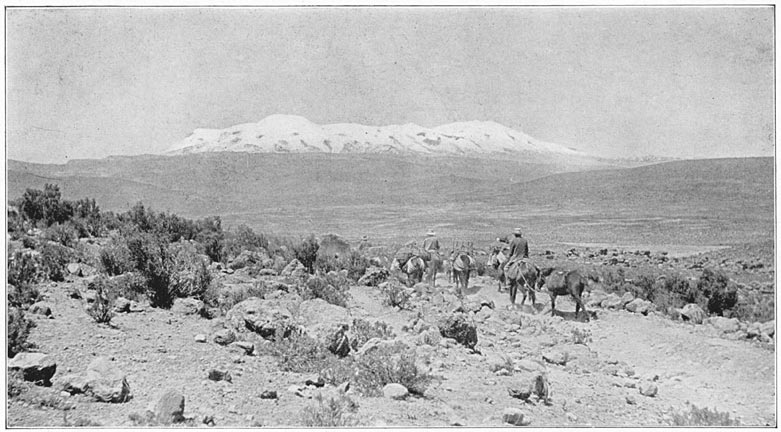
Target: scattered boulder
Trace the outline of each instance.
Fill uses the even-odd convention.
[[[278,272],[272,268],[263,268],[258,272],[258,276],[277,276]],[[270,264],[273,265],[273,262]]]
[[[154,417],[160,424],[167,425],[184,421],[185,398],[182,394],[174,390],[170,390],[163,394],[155,405],[153,411]]]
[[[236,341],[231,344],[232,347],[235,347],[241,350],[244,354],[249,355],[253,355],[253,354],[255,350],[255,346],[252,342],[242,341]]]
[[[71,274],[80,277],[87,277],[94,276],[98,273],[96,268],[83,263],[69,263],[66,267],[67,271]]]
[[[367,269],[362,277],[359,279],[358,284],[365,286],[373,286],[375,287],[384,282],[391,276],[389,272],[385,267],[380,267],[372,266]]]
[[[470,349],[474,349],[478,341],[477,331],[475,325],[471,323],[466,314],[462,313],[455,313],[447,316],[439,321],[438,325],[441,335],[446,338],[451,338]]]
[[[131,308],[131,301],[123,297],[117,297],[114,303],[114,311],[120,313],[125,313],[130,312]]]
[[[621,308],[625,307],[625,305],[634,300],[634,295],[630,292],[625,292],[622,296],[620,300],[621,300],[620,306]]]
[[[392,399],[401,400],[406,398],[409,394],[408,389],[404,386],[400,384],[395,383],[391,383],[383,386],[383,396],[387,398]]]
[[[52,316],[51,306],[48,303],[41,301],[34,303],[30,306],[28,310],[30,313],[50,317]]]
[[[255,297],[251,297],[237,304],[230,309],[226,315],[225,320],[233,330],[240,332],[248,330],[258,334],[262,337],[268,339],[272,339],[276,334],[278,329],[286,335],[292,330],[292,315],[282,300],[265,300]]]
[[[721,332],[726,333],[730,333],[737,332],[740,328],[740,323],[737,318],[727,318],[718,316],[716,317],[707,318],[707,322]]]
[[[439,328],[430,328],[423,331],[417,336],[417,340],[418,344],[422,345],[426,345],[435,346],[441,341],[442,337]]]
[[[639,313],[645,315],[647,315],[650,310],[652,310],[653,303],[643,299],[637,298],[626,304],[625,308],[629,311],[635,313]]]
[[[345,356],[350,352],[349,339],[347,333],[351,319],[349,313],[346,308],[331,304],[321,299],[313,299],[302,302],[299,309],[301,317],[304,317],[304,326],[307,333],[315,339],[325,344],[331,352],[341,357]]]
[[[524,373],[519,376],[514,387],[509,387],[508,392],[511,397],[525,401],[529,401],[531,396],[535,396],[539,402],[549,403],[550,392],[549,383],[546,374],[539,372]]]
[[[268,255],[264,252],[253,251],[247,250],[243,250],[239,255],[231,260],[228,264],[228,268],[235,270],[241,269],[249,266],[257,264],[269,259]]]
[[[75,275],[79,275],[80,269],[80,264],[78,263],[68,263],[66,267],[67,271],[71,274]]]
[[[232,377],[229,371],[224,371],[216,369],[211,369],[208,374],[208,379],[214,381],[226,381],[232,384]]]
[[[306,273],[306,268],[299,260],[294,259],[286,265],[280,274],[283,276],[291,276],[300,275]]]
[[[213,335],[213,339],[215,343],[219,344],[224,346],[233,343],[236,339],[236,335],[232,330],[228,329],[223,329],[218,331]]]
[[[278,395],[276,391],[274,390],[264,390],[260,395],[261,400],[262,399],[277,399]]]
[[[617,294],[611,293],[602,301],[601,306],[607,309],[616,309],[622,306],[622,300]]]
[[[697,324],[702,324],[706,316],[705,312],[700,307],[699,305],[692,303],[686,305],[681,309],[679,311],[681,316],[684,321],[688,321]]]
[[[51,386],[51,379],[56,371],[56,364],[51,356],[41,353],[31,353],[23,352],[18,354],[8,361],[8,367],[11,371],[16,370],[22,371],[23,379],[40,385]]]
[[[203,302],[199,300],[192,298],[176,298],[171,309],[174,313],[186,315],[195,315],[200,314],[203,310],[205,306]]]
[[[547,362],[552,364],[564,366],[569,359],[569,354],[567,351],[560,349],[554,349],[542,353],[542,358]]]
[[[525,419],[525,415],[520,409],[511,407],[504,410],[502,416],[503,422],[515,426],[524,426],[530,423]]]
[[[609,296],[605,291],[596,289],[590,293],[586,302],[586,306],[590,307],[597,306],[601,306],[602,302]]]
[[[545,372],[546,368],[543,364],[537,362],[537,361],[533,360],[526,358],[528,359],[521,359],[514,362],[515,369],[519,371],[534,372]]]
[[[636,405],[637,402],[636,401],[635,397],[631,395],[629,395],[625,397],[627,404],[632,405]]]
[[[128,401],[130,397],[130,388],[125,375],[110,361],[104,357],[98,357],[89,364],[86,373],[86,387],[84,393],[91,396],[95,400],[99,402],[119,403]]]
[[[207,341],[207,336],[204,334],[199,334],[195,336],[194,341],[200,343],[206,343]]]
[[[770,337],[773,337],[775,333],[775,320],[772,320],[761,324],[760,327],[761,333]]]
[[[649,397],[655,397],[658,392],[658,389],[657,385],[651,382],[644,382],[639,385],[639,393],[644,396]]]

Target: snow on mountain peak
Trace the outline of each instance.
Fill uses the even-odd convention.
[[[241,124],[222,129],[197,129],[188,137],[172,146],[166,153],[172,155],[205,152],[262,152],[285,153],[319,152],[336,153],[410,153],[464,155],[509,154],[555,154],[567,156],[587,156],[586,154],[557,144],[542,142],[521,132],[492,121],[469,121],[452,123],[431,128],[427,128],[411,123],[402,125],[372,126],[350,123],[319,125],[301,116],[274,114],[254,123]]]

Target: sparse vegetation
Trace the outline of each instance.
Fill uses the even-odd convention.
[[[35,327],[35,323],[27,318],[23,310],[17,307],[11,307],[8,309],[7,326],[7,338],[8,336],[7,354],[9,358],[13,358],[17,354],[31,348],[32,345],[28,341],[30,330]],[[11,391],[9,383],[9,392]]]
[[[312,234],[299,244],[294,246],[293,249],[296,258],[302,263],[309,273],[314,273],[314,267],[317,257],[317,253],[319,246],[314,234]]]
[[[385,285],[381,285],[381,289],[383,296],[383,304],[392,307],[397,307],[400,309],[404,309],[408,307],[411,296],[407,289],[404,287],[394,279],[388,281]]]
[[[357,404],[348,396],[342,393],[334,395],[323,396],[321,392],[314,397],[314,401],[305,407],[303,411],[303,422],[304,426],[321,428],[330,427],[345,427],[354,426],[358,423],[351,413],[357,409]]]
[[[329,272],[328,274],[320,276],[320,275],[311,276],[308,280],[305,285],[299,288],[299,293],[304,300],[319,298],[337,306],[346,307],[350,296],[348,291],[349,287],[346,279],[337,273],[333,272]]]
[[[388,324],[382,321],[371,322],[361,319],[354,319],[351,329],[351,338],[350,343],[351,349],[356,351],[365,344],[368,340],[373,338],[386,339],[391,339],[395,338],[395,334]]]
[[[116,298],[116,294],[112,288],[111,283],[105,277],[101,276],[89,284],[89,289],[95,290],[96,294],[95,300],[87,310],[88,314],[92,317],[95,322],[109,324],[114,315],[113,310]]]
[[[691,427],[714,426],[731,427],[740,426],[740,422],[736,419],[730,418],[730,414],[726,412],[720,412],[715,409],[703,408],[699,408],[691,403],[688,410],[679,411],[672,414],[672,418],[671,425],[676,426]]]
[[[575,344],[579,344],[586,345],[591,342],[592,342],[591,331],[587,329],[572,329],[572,342]]]

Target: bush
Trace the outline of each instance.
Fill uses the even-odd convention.
[[[357,404],[345,394],[341,393],[334,395],[330,395],[326,398],[319,392],[315,397],[313,403],[305,407],[303,411],[303,422],[304,426],[321,428],[328,427],[344,427],[353,426],[357,423],[350,413],[357,409]]]
[[[26,381],[25,383],[23,376],[23,372],[19,370],[9,370],[7,375],[8,381],[8,385],[7,394],[9,399],[14,398],[19,396],[23,393],[29,390],[30,386]]]
[[[740,426],[740,422],[736,419],[731,419],[729,413],[725,412],[722,413],[715,409],[712,411],[707,408],[699,408],[692,404],[688,410],[673,413],[671,424],[675,426]]]
[[[730,284],[729,278],[723,272],[710,270],[705,268],[697,283],[697,288],[707,299],[707,306],[709,313],[714,314],[723,315],[724,311],[732,308],[737,304],[738,298],[736,287]]]
[[[327,362],[336,358],[326,347],[305,333],[294,332],[285,338],[282,332],[278,332],[273,343],[267,346],[270,354],[278,358],[278,365],[281,370],[286,372],[309,373],[320,372]]]
[[[25,317],[23,310],[17,307],[11,307],[8,309],[7,330],[7,349],[9,358],[13,358],[17,353],[25,351],[33,346],[28,341],[30,330],[35,327],[35,323]]]
[[[381,291],[383,295],[383,304],[392,307],[397,307],[400,309],[404,309],[408,307],[411,296],[407,289],[400,284],[396,280],[392,280],[381,286]]]
[[[124,240],[119,237],[113,237],[109,243],[105,247],[101,249],[99,257],[100,267],[103,272],[111,276],[119,275],[136,269],[136,265],[130,250]]]
[[[41,223],[45,226],[49,226],[57,222],[64,222],[73,216],[73,208],[71,203],[67,201],[61,201],[61,194],[58,186],[54,184],[46,184],[43,191],[34,189],[27,189],[21,198],[21,202],[19,206],[21,214],[28,220],[35,224]]]
[[[224,312],[226,312],[239,303],[249,298],[254,297],[264,299],[267,294],[271,291],[264,281],[256,281],[250,286],[233,287],[230,289],[225,291],[221,296],[217,294],[222,299],[218,301],[220,309]],[[209,302],[213,302],[213,295],[211,292],[208,297],[210,298]],[[208,302],[204,299],[204,303],[208,304]]]
[[[211,284],[211,275],[205,258],[197,253],[196,247],[188,242],[180,242],[169,245],[169,253],[173,259],[173,266],[170,283],[172,293],[177,297],[192,297],[201,299],[204,294]]]
[[[113,278],[110,282],[112,292],[116,293],[117,295],[133,301],[138,301],[147,296],[147,290],[146,279],[138,273],[134,272],[129,272]]]
[[[52,281],[63,281],[67,272],[67,263],[75,261],[76,255],[73,250],[56,243],[47,242],[40,245],[40,256],[42,264],[42,268],[47,278]]]
[[[39,291],[34,285],[28,283],[24,283],[20,285],[8,285],[8,304],[14,307],[25,307],[31,305],[41,299]]]
[[[264,234],[257,234],[250,228],[246,225],[242,224],[237,229],[236,233],[227,233],[225,237],[223,251],[225,258],[228,259],[238,256],[244,250],[250,251],[267,250],[269,247],[269,240]]]
[[[572,342],[575,344],[581,344],[585,345],[590,342],[592,342],[591,332],[586,329],[572,329]]]
[[[346,279],[336,273],[331,272],[323,276],[311,276],[304,286],[299,289],[301,297],[305,300],[319,298],[324,300],[329,303],[346,308],[350,296]]]
[[[351,335],[350,344],[352,350],[356,351],[366,343],[369,339],[376,338],[384,339],[386,340],[396,338],[393,330],[389,327],[387,323],[381,321],[377,321],[373,323],[362,319],[354,319],[351,329]]]
[[[312,233],[311,235],[304,240],[299,244],[293,247],[295,258],[299,260],[306,268],[309,273],[314,273],[314,265],[317,258],[317,253],[319,246],[315,237]]]
[[[96,291],[96,296],[95,300],[87,310],[88,314],[98,323],[109,323],[114,315],[113,311],[116,298],[116,293],[113,289],[109,280],[102,276],[97,278],[89,284],[88,289],[92,289]]]
[[[169,252],[166,243],[155,235],[147,233],[137,233],[126,241],[136,268],[146,280],[148,289],[150,302],[153,307],[170,308],[176,295],[171,286],[171,281],[174,265],[174,261]]]
[[[78,237],[78,232],[72,223],[68,222],[63,224],[55,223],[43,231],[42,237],[46,240],[54,242],[67,247],[72,247],[75,241]]]
[[[765,322],[775,319],[775,298],[771,295],[764,295],[759,291],[747,291],[742,294],[738,303],[733,310],[733,316],[745,321],[752,322]]]
[[[39,254],[23,252],[24,251],[15,251],[8,261],[7,266],[7,283],[16,286],[28,285],[36,283],[42,279],[44,275],[41,259]]]
[[[403,384],[412,394],[423,395],[433,378],[417,368],[417,356],[414,350],[402,348],[398,344],[390,346],[382,346],[369,352],[354,360],[354,367],[352,368],[355,372],[350,382],[355,384],[359,391],[368,396],[380,396],[385,385],[392,383]]]
[[[357,251],[352,251],[349,256],[339,258],[329,257],[317,257],[315,261],[315,269],[325,273],[336,271],[347,270],[347,278],[357,281],[365,274],[366,270],[369,266],[369,261]]]

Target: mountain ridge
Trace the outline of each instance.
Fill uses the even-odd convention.
[[[316,124],[301,116],[274,114],[254,123],[239,124],[220,129],[199,128],[183,140],[173,145],[162,154],[175,155],[209,152],[286,153],[303,153],[310,152],[451,155],[494,155],[552,157],[577,165],[593,163],[594,156],[565,146],[536,139],[522,132],[491,121],[467,121],[451,123],[429,128],[410,123],[399,125],[375,126],[352,123]]]

